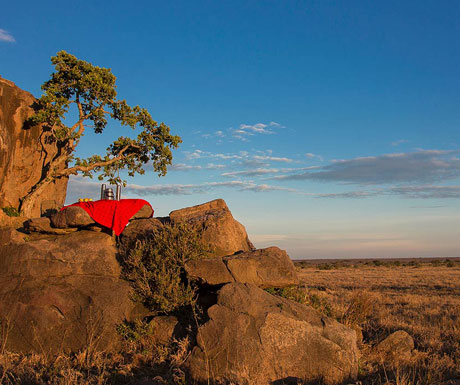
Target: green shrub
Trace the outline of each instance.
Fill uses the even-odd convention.
[[[20,214],[18,210],[14,207],[10,207],[12,206],[8,207],[3,207],[2,209],[5,214],[10,217],[19,217]]]
[[[134,247],[123,252],[124,266],[124,278],[130,282],[133,289],[133,299],[145,305],[149,310],[165,313],[169,313],[182,307],[194,304],[195,294],[195,289],[184,280],[184,266],[187,261],[201,258],[208,255],[209,251],[204,245],[198,232],[188,225],[182,224],[169,224],[159,227],[151,233],[135,243]]]

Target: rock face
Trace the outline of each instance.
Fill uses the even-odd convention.
[[[24,123],[34,112],[31,107],[35,99],[31,94],[18,88],[14,83],[0,77],[0,208],[10,206],[18,208],[20,198],[24,197],[40,178],[43,170],[48,164],[50,160],[59,151],[55,144],[46,142],[41,125],[29,127]],[[37,204],[33,207],[31,215],[37,217],[41,216],[41,204],[49,208],[51,200],[58,206],[64,203],[67,185],[67,178],[62,178],[46,188],[39,198]]]
[[[271,247],[267,248],[245,252],[225,257],[190,261],[185,266],[189,279],[198,281],[205,284],[212,285],[219,285],[232,282],[250,283],[262,288],[277,287],[283,287],[299,283],[295,267],[286,252],[276,247]]]
[[[0,229],[0,247],[3,246],[10,244],[17,244],[24,243],[25,234],[19,232],[14,229],[10,228],[6,229]]]
[[[264,385],[286,381],[306,380],[311,381],[322,379],[326,384],[335,384],[356,376],[358,367],[358,352],[355,332],[333,320],[320,314],[309,306],[302,305],[282,298],[273,296],[251,284],[231,283],[224,286],[218,293],[217,304],[208,309],[209,321],[198,329],[197,344],[187,362],[193,380],[204,381],[210,378],[211,382]]]
[[[83,231],[70,234],[51,237],[35,241],[10,243],[0,249],[0,321],[11,326],[7,341],[6,349],[15,352],[54,352],[71,350],[76,351],[85,347],[110,349],[116,346],[118,340],[115,325],[123,320],[131,317],[134,307],[129,297],[129,284],[119,278],[121,268],[116,258],[117,254],[113,239],[108,234]]]
[[[213,253],[217,256],[223,256],[232,254],[238,251],[249,251],[255,248],[249,240],[244,226],[234,219],[224,200],[218,199],[204,204],[173,211],[169,215],[172,222],[177,222],[184,221],[188,223],[201,231],[203,235],[203,240],[213,248]]]

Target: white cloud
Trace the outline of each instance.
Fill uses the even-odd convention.
[[[186,159],[190,160],[193,159],[198,159],[203,157],[206,156],[206,153],[201,150],[197,149],[192,152],[186,151],[184,151],[185,156],[186,154]]]
[[[230,131],[232,136],[238,139],[243,141],[247,141],[249,136],[253,136],[259,134],[275,134],[274,128],[279,128],[283,127],[279,123],[273,122],[268,123],[270,124],[258,123],[252,125],[248,124],[240,124],[238,128],[236,129],[231,128]]]
[[[0,29],[0,41],[8,42],[12,42],[11,43],[16,41],[14,37],[7,31],[3,29]]]
[[[398,146],[404,143],[408,143],[409,141],[405,139],[399,139],[401,140],[397,140],[391,143],[392,146]]]
[[[257,176],[276,173],[279,172],[279,169],[269,169],[257,168],[259,169],[240,171],[222,173],[221,176],[228,177],[252,176]]]
[[[323,157],[320,155],[312,153],[306,153],[305,156],[310,159],[315,159],[315,158],[321,161],[323,161]]]
[[[169,170],[174,171],[182,171],[197,170],[201,170],[202,168],[201,166],[197,165],[188,165],[181,163],[177,163],[179,164],[174,164],[169,167]]]
[[[279,162],[290,163],[294,160],[286,157],[277,157],[262,155],[257,155],[253,157],[253,159],[263,161],[270,161]]]
[[[144,197],[162,195],[187,195],[205,193],[220,188],[230,188],[242,191],[265,192],[280,191],[303,194],[302,192],[295,189],[265,184],[257,184],[253,182],[236,180],[225,182],[209,182],[198,184],[160,184],[148,186],[143,186],[135,184],[128,184],[122,191],[123,196],[130,195]],[[76,202],[81,197],[91,197],[94,199],[98,199],[100,192],[100,188],[101,184],[87,179],[80,176],[70,178],[67,197],[67,203]]]

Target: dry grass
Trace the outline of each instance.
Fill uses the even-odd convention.
[[[361,346],[360,377],[361,384],[390,384],[405,385],[414,384],[425,385],[448,383],[453,380],[460,380],[460,262],[429,262],[414,262],[404,265],[399,262],[386,264],[381,262],[352,264],[336,263],[326,267],[319,265],[297,264],[297,268],[304,286],[310,295],[315,294],[331,305],[333,315],[340,321],[358,330],[362,330],[363,342]],[[373,347],[388,335],[397,330],[403,330],[409,333],[414,339],[416,350],[410,360],[388,362],[374,352]]]

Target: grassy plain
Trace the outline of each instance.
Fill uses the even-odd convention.
[[[366,384],[428,385],[435,384],[460,384],[460,263],[459,259],[443,260],[414,260],[337,261],[327,263],[318,261],[310,262],[296,262],[296,266],[304,288],[313,304],[326,309],[331,315],[344,323],[361,330],[362,336],[359,383]],[[397,330],[404,330],[413,337],[416,351],[409,360],[384,360],[375,353],[373,347],[388,335]]]

